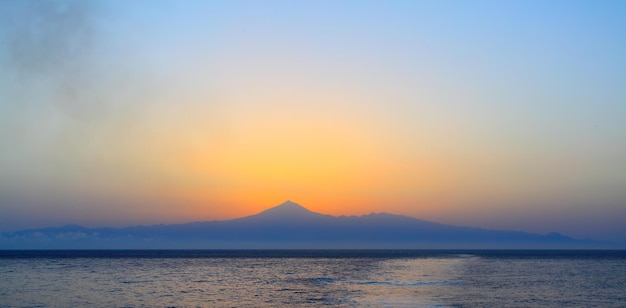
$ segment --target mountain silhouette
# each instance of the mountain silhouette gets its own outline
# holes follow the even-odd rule
[[[281,204],[269,209],[263,211],[255,216],[264,215],[301,215],[316,214],[302,206],[289,200],[287,200]]]
[[[517,231],[495,230],[447,225],[400,215],[384,213],[375,213],[359,216],[332,216],[313,212],[294,202],[288,201],[254,215],[230,220],[116,228],[86,228],[75,224],[61,227],[26,230],[0,234],[0,249],[178,249],[267,248],[336,249],[357,248],[450,249],[539,248],[543,249],[588,248],[604,247],[609,244],[575,239],[556,233],[544,235]]]
[[[289,200],[287,200],[281,204],[271,208],[263,211],[255,215],[250,216],[241,218],[248,221],[255,220],[259,221],[264,220],[269,221],[288,220],[297,221],[308,220],[325,217],[333,217],[313,212],[300,205]]]

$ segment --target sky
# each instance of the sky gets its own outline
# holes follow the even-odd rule
[[[100,1],[0,1],[0,231],[74,224],[92,227],[222,220],[254,214],[289,199],[311,210],[332,215],[359,215],[375,212],[387,212],[456,225],[546,233],[557,232],[576,237],[626,242],[626,29],[626,1]]]

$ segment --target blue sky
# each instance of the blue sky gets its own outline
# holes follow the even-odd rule
[[[575,236],[626,241],[626,89],[626,2],[620,1],[44,1],[0,1],[0,210],[0,230],[75,223],[91,226],[163,223],[232,218],[255,213],[289,198],[315,211],[337,215],[392,212],[446,223],[546,233],[556,231]]]

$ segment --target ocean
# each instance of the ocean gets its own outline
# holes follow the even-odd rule
[[[98,251],[85,250],[81,251],[0,251],[0,307],[282,307],[287,306],[310,307],[328,306],[345,307],[626,307],[626,251],[544,251],[517,250],[495,251],[409,250],[228,250]]]

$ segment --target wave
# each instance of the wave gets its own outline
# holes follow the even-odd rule
[[[428,281],[406,282],[379,281],[366,281],[344,280],[337,280],[330,278],[323,277],[321,278],[315,278],[311,279],[314,283],[321,284],[339,283],[340,284],[365,285],[381,285],[386,286],[409,287],[436,286],[446,286],[459,285],[463,283],[460,281]]]

